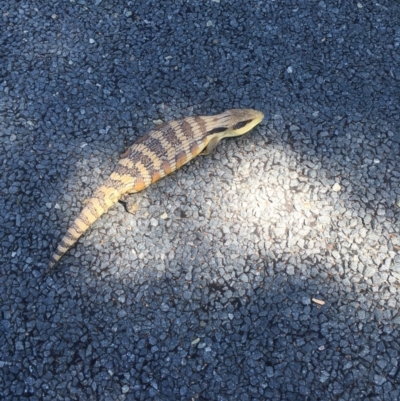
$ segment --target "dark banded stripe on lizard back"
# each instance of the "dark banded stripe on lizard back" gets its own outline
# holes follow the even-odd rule
[[[161,178],[167,175],[176,170],[176,162],[175,160],[176,150],[179,146],[179,139],[169,124],[165,124],[163,128],[155,131],[153,136],[156,140],[160,142],[161,146],[164,148],[164,152],[160,156],[161,165],[160,170]]]
[[[139,175],[135,177],[141,177],[144,182],[146,188],[151,182],[151,177],[154,167],[153,161],[151,157],[145,153],[145,149],[141,150],[135,149],[131,156],[131,160],[134,160],[135,166],[139,171]],[[138,146],[146,148],[146,146],[142,144]]]
[[[194,158],[201,152],[205,145],[206,131],[206,125],[203,119],[199,117],[194,118],[188,118],[184,121],[188,124],[187,130],[189,130],[189,126],[193,135],[191,139],[189,150],[190,154],[190,159]]]
[[[128,158],[133,161],[138,159],[137,154],[138,153],[148,156],[152,163],[147,163],[144,159],[142,162],[145,168],[147,168],[151,180],[150,183],[153,183],[173,171],[171,167],[176,168],[174,159],[175,151],[168,140],[164,136],[163,131],[155,130],[148,135],[145,142],[141,141],[133,145]]]
[[[194,117],[193,119],[195,123],[199,127],[200,131],[201,132],[204,137],[207,131],[207,127],[204,118],[198,117]]]
[[[162,133],[162,135],[165,139],[170,145],[174,149],[178,148],[182,145],[181,139],[178,135],[176,129],[175,131],[175,127],[172,126],[172,122],[164,125],[160,132]]]
[[[151,183],[151,179],[149,174],[149,170],[145,167],[142,161],[134,162],[127,158],[125,158],[120,160],[107,182],[109,186],[112,186],[117,189],[119,194],[137,192],[143,189]],[[134,156],[138,157],[138,152],[134,151]],[[139,154],[141,158],[145,157],[141,154]]]
[[[161,142],[153,136],[149,137],[146,144],[140,144],[133,149],[130,153],[128,158],[120,160],[124,163],[125,170],[123,171],[127,174],[129,174],[129,171],[132,177],[139,176],[139,173],[136,168],[136,173],[137,174],[133,173],[134,168],[134,164],[133,160],[137,160],[136,153],[140,152],[151,159],[152,164],[151,168],[148,168],[147,165],[144,165],[148,171],[150,178],[150,184],[152,184],[160,179],[163,175],[161,174],[162,162],[160,158],[166,151],[163,146]],[[145,185],[145,181],[143,179],[143,185]]]
[[[175,133],[176,136],[179,140],[180,144],[178,148],[177,148],[181,153],[181,151],[188,152],[190,148],[190,135],[189,133],[185,133],[182,127],[181,121],[174,121],[170,123],[171,127]]]
[[[190,118],[186,119],[188,120],[183,120],[179,121],[180,128],[182,133],[185,137],[187,145],[188,146],[178,154],[177,153],[176,159],[177,169],[179,168],[193,158],[192,152],[193,146],[198,144],[197,143],[195,134],[195,130],[191,127],[193,126],[189,123]]]
[[[190,122],[191,118],[189,118],[185,120],[180,120],[179,123],[181,130],[181,131],[185,136],[189,143],[192,143],[195,138],[195,130],[197,130],[193,128]]]
[[[199,122],[200,118],[197,118],[198,122],[193,118],[187,118],[187,119],[179,121],[173,123],[173,128],[177,135],[181,140],[180,151],[176,154],[177,169],[199,154],[202,149],[205,145],[205,130],[204,132],[205,125],[204,121]]]

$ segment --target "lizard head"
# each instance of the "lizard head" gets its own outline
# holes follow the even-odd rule
[[[204,144],[205,146],[200,154],[204,155],[209,154],[214,150],[218,143],[222,138],[239,136],[248,132],[263,120],[264,116],[262,112],[252,109],[233,109],[225,111],[224,113],[215,116],[205,117],[208,125],[208,129],[205,135],[205,139]]]
[[[262,121],[264,117],[264,113],[253,109],[232,109],[226,111],[220,115],[216,116],[215,127],[207,134],[217,134],[217,136],[221,138],[239,136],[245,134],[253,128]]]

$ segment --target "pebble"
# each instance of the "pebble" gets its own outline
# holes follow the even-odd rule
[[[373,266],[370,265],[366,267],[364,271],[364,276],[368,278],[372,277],[377,271],[377,269]]]

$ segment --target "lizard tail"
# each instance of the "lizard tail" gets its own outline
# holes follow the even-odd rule
[[[118,201],[119,197],[119,193],[114,189],[106,185],[103,185],[95,191],[92,198],[88,200],[86,205],[78,216],[71,225],[59,244],[56,250],[52,256],[49,263],[48,271],[54,267],[59,260],[77,241],[89,228],[96,220]]]

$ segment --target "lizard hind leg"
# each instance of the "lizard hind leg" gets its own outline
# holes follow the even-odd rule
[[[131,194],[127,193],[123,195],[122,195],[119,201],[124,207],[127,212],[134,215],[140,208],[138,202],[136,202],[134,197],[133,197],[129,195]]]

